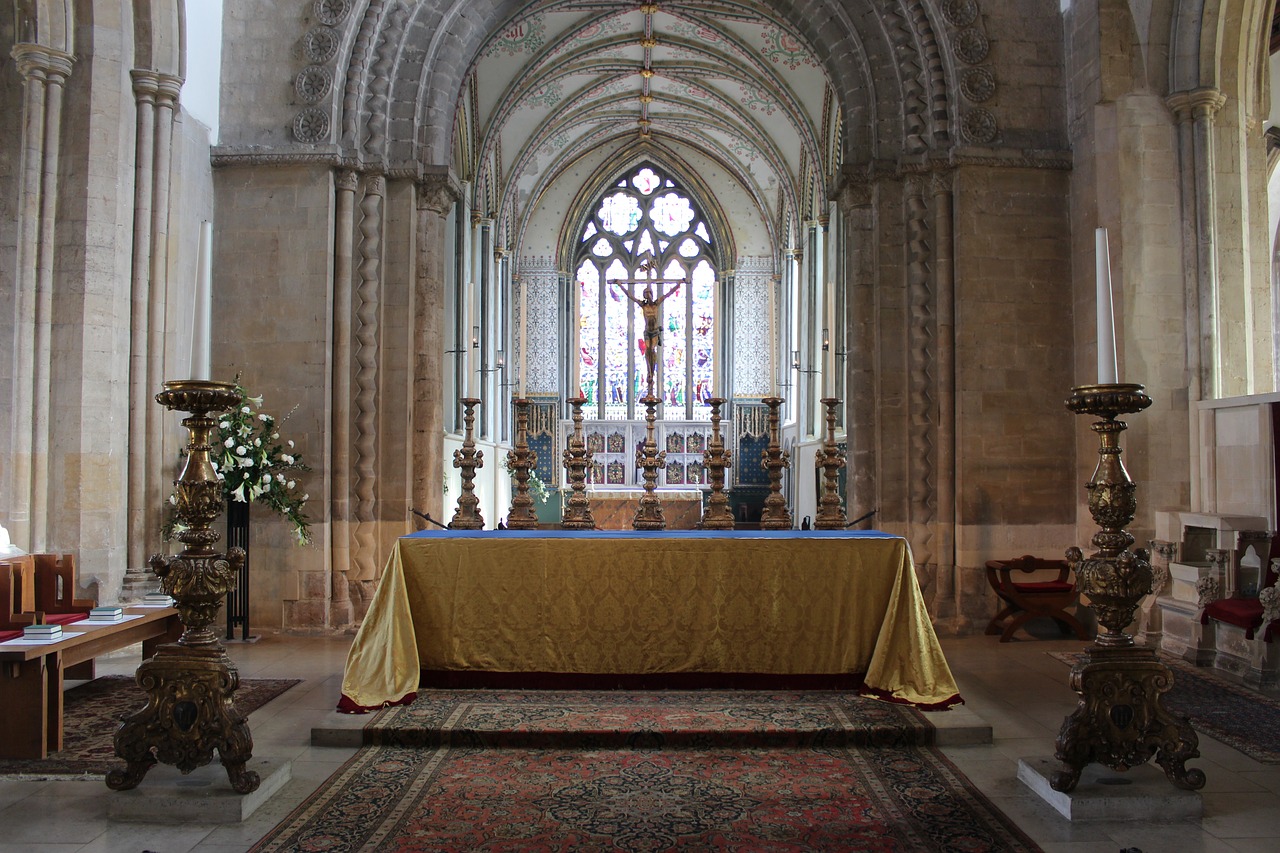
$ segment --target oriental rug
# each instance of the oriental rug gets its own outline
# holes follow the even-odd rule
[[[63,749],[45,759],[0,759],[0,779],[21,779],[34,780],[70,778],[101,781],[109,770],[124,765],[114,754],[113,738],[119,719],[144,707],[147,698],[132,676],[102,676],[64,692]],[[235,705],[240,712],[247,716],[301,681],[297,679],[242,679],[235,694]]]
[[[1164,708],[1176,716],[1188,718],[1195,730],[1227,745],[1263,764],[1280,764],[1280,700],[1239,685],[1207,668],[1197,667],[1186,661],[1161,653],[1158,659],[1172,670],[1174,684],[1163,696]],[[1083,655],[1075,652],[1052,652],[1051,656],[1073,666]]]
[[[252,849],[257,853],[320,851],[618,850],[1035,851],[1039,848],[999,812],[941,753],[931,747],[933,727],[912,708],[844,694],[716,691],[422,691],[414,705],[383,710],[365,730],[366,745],[306,801]]]

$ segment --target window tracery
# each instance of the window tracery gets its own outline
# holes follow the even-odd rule
[[[711,414],[706,401],[713,393],[715,294],[717,277],[711,232],[698,205],[679,183],[655,166],[648,164],[640,166],[604,192],[582,230],[574,268],[578,297],[578,376],[585,399],[584,412],[589,418],[624,420],[641,416],[645,382],[643,343],[644,320],[639,307],[625,296],[644,298],[644,282],[610,285],[611,280],[686,279],[662,304],[662,351],[654,383],[666,419],[707,420]],[[658,297],[672,285],[654,285]]]

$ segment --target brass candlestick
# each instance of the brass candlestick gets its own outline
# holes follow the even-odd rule
[[[703,515],[701,525],[702,529],[731,530],[735,528],[735,520],[730,505],[728,496],[724,489],[725,472],[732,464],[732,452],[725,449],[720,427],[721,423],[720,410],[725,401],[723,398],[713,397],[708,399],[711,410],[711,433],[707,448],[704,452],[704,465],[707,471],[710,490],[706,510]]]
[[[1074,788],[1084,767],[1095,762],[1120,772],[1155,759],[1175,786],[1193,791],[1205,786],[1204,772],[1184,767],[1186,761],[1198,756],[1198,738],[1186,720],[1174,718],[1163,708],[1161,695],[1171,689],[1174,677],[1152,648],[1137,646],[1126,631],[1142,598],[1151,592],[1153,573],[1146,550],[1129,551],[1135,538],[1125,529],[1137,512],[1136,488],[1121,460],[1119,437],[1127,425],[1117,416],[1142,411],[1152,403],[1140,384],[1106,384],[1075,387],[1066,404],[1071,411],[1100,418],[1091,427],[1100,437],[1099,462],[1087,487],[1091,515],[1101,529],[1090,541],[1099,550],[1085,559],[1079,548],[1069,548],[1066,557],[1075,570],[1079,589],[1088,597],[1103,629],[1071,672],[1071,687],[1081,696],[1077,709],[1065,719],[1056,742],[1056,756],[1066,767],[1051,774],[1050,787],[1064,793]]]
[[[568,445],[563,454],[566,477],[570,487],[570,493],[563,512],[562,527],[566,529],[595,529],[595,524],[586,492],[586,472],[591,466],[593,454],[587,449],[583,428],[582,408],[586,398],[580,394],[575,398],[569,398],[568,402],[572,409],[573,431],[568,440]]]
[[[449,529],[460,529],[479,530],[484,529],[484,521],[479,510],[479,498],[475,495],[474,482],[476,470],[483,467],[483,452],[476,449],[474,438],[475,409],[481,402],[480,398],[461,398],[464,411],[464,439],[462,448],[454,452],[453,466],[460,469],[461,487],[457,508],[449,524]]]
[[[126,768],[109,771],[105,783],[114,790],[134,789],[157,762],[175,765],[184,775],[211,762],[216,750],[235,791],[244,795],[258,789],[260,776],[244,767],[252,755],[253,744],[246,718],[236,710],[233,699],[239,676],[211,626],[246,557],[243,549],[233,548],[226,556],[211,549],[221,536],[209,525],[224,509],[223,487],[211,460],[211,437],[218,423],[214,415],[239,405],[242,400],[233,383],[188,380],[167,382],[155,399],[167,409],[191,413],[182,423],[189,433],[186,460],[176,485],[176,515],[185,527],[177,536],[186,546],[177,557],[154,555],[148,560],[164,591],[173,598],[185,630],[177,643],[163,645],[137,669],[137,682],[147,693],[147,706],[122,721],[114,734],[115,755],[126,761]]]
[[[769,408],[769,444],[762,454],[762,466],[767,470],[770,483],[770,492],[765,500],[760,523],[761,529],[774,530],[788,530],[792,528],[792,519],[785,499],[782,493],[782,471],[789,467],[789,454],[781,448],[779,427],[780,423],[780,408],[785,400],[777,397],[769,397],[762,400]]]
[[[847,526],[847,519],[839,490],[838,472],[846,466],[844,455],[839,451],[835,438],[837,409],[841,401],[836,398],[823,398],[821,401],[826,408],[826,437],[823,447],[816,455],[816,467],[823,470],[822,482],[823,490],[819,501],[814,525],[815,529],[842,530]]]
[[[658,449],[655,436],[656,408],[660,400],[651,393],[641,399],[646,408],[646,437],[641,447],[636,453],[636,466],[642,469],[644,482],[644,493],[641,498],[633,521],[633,530],[665,530],[666,524],[661,505],[655,494],[658,470],[666,468],[666,451]]]
[[[537,465],[537,453],[530,449],[528,442],[528,422],[530,402],[526,399],[520,398],[513,401],[516,415],[516,436],[513,449],[507,453],[508,467],[516,483],[515,493],[512,499],[506,525],[510,529],[537,529],[538,519],[533,507],[534,503],[529,491],[529,480]]]

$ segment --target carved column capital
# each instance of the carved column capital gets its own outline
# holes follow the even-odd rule
[[[935,196],[954,193],[954,171],[949,169],[940,169],[929,173],[929,184],[932,194]]]
[[[432,211],[442,217],[447,216],[452,207],[461,197],[461,192],[448,174],[427,174],[417,185],[417,200],[418,208]]]
[[[870,206],[872,199],[871,184],[864,179],[857,180],[845,178],[834,192],[834,198],[842,214],[847,215],[857,208]]]
[[[19,72],[26,79],[46,79],[54,75],[63,80],[70,75],[74,60],[73,56],[53,48],[33,43],[18,43],[10,50]]]
[[[153,102],[158,88],[158,73],[147,69],[131,69],[130,74],[136,99],[140,102]]]
[[[1217,88],[1205,87],[1172,93],[1164,100],[1180,122],[1201,118],[1212,118],[1226,102],[1226,97]]]
[[[385,196],[386,188],[386,180],[384,176],[380,175],[373,175],[368,177],[365,188],[368,195],[381,196]]]
[[[158,74],[156,80],[156,96],[158,105],[176,108],[184,79],[173,75]]]
[[[340,169],[336,171],[335,180],[335,185],[339,190],[353,192],[359,187],[360,172],[348,169]]]

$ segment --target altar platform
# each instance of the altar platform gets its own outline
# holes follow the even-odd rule
[[[927,708],[945,707],[961,700],[924,605],[906,541],[880,533],[830,531],[752,531],[578,532],[540,531],[425,531],[398,540],[347,660],[340,710],[365,710],[410,700],[419,686],[561,687],[565,686],[794,687],[850,689]]]

